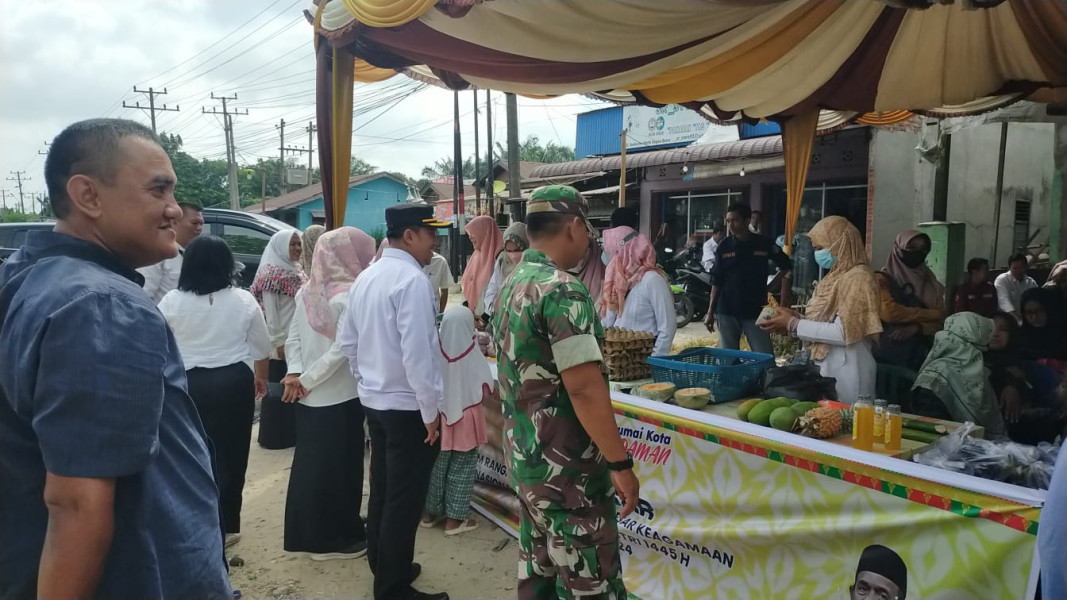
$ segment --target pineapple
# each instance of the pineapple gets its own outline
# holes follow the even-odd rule
[[[851,414],[846,410],[819,407],[812,409],[799,418],[796,425],[797,431],[800,435],[822,439],[834,437],[842,432],[844,420],[843,413],[849,413],[849,418],[851,422]]]

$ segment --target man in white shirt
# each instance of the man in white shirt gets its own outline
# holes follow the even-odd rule
[[[711,237],[704,243],[702,251],[702,257],[701,264],[706,272],[711,272],[715,264],[715,251],[721,241],[725,235],[725,227],[721,223],[713,226]]]
[[[385,210],[389,244],[380,258],[360,275],[350,289],[349,304],[338,335],[339,350],[349,361],[367,417],[372,442],[371,483],[367,523],[368,563],[374,575],[374,600],[398,599],[449,600],[446,593],[428,594],[414,590],[410,584],[422,569],[413,559],[415,539],[437,450],[439,415],[443,405],[443,380],[433,293],[430,282],[422,269],[430,264],[437,239],[436,227],[448,227],[449,223],[435,220],[432,206],[401,203]]]
[[[167,293],[177,288],[178,282],[183,261],[184,249],[193,239],[201,234],[204,222],[202,214],[202,207],[198,204],[190,202],[180,202],[179,205],[182,210],[182,218],[175,224],[174,229],[179,250],[178,254],[174,257],[137,270],[144,278],[144,291],[157,305]]]
[[[998,276],[994,282],[997,293],[999,310],[1012,314],[1021,324],[1021,313],[1020,309],[1021,297],[1026,290],[1037,287],[1036,281],[1026,274],[1028,263],[1026,256],[1022,254],[1015,254],[1009,260],[1009,271]]]
[[[761,235],[763,234],[762,225],[762,213],[758,210],[752,210],[749,228],[750,232],[754,234]]]
[[[431,258],[430,264],[422,269],[429,276],[436,303],[439,308],[438,312],[443,313],[447,304],[449,288],[454,282],[453,276],[446,258],[438,253],[434,252]]]

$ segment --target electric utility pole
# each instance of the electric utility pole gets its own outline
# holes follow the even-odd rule
[[[24,203],[23,182],[31,180],[29,177],[24,177],[26,171],[10,171],[16,177],[7,177],[7,181],[16,181],[17,183],[19,200],[19,210],[22,214],[25,212],[24,207]]]
[[[236,159],[236,153],[233,134],[233,115],[248,115],[247,109],[242,113],[235,109],[231,110],[227,105],[228,100],[237,100],[237,95],[229,96],[217,96],[212,92],[211,98],[222,102],[222,111],[215,108],[209,111],[202,106],[202,114],[222,115],[224,120],[224,130],[226,138],[230,200],[230,208],[234,210],[240,210],[240,202],[237,178]]]
[[[308,134],[308,183],[310,186],[313,182],[312,174],[313,140],[314,134],[318,131],[313,121],[309,121],[306,130]]]
[[[171,109],[164,104],[160,107],[156,107],[155,97],[159,95],[166,95],[167,91],[165,87],[162,91],[157,91],[150,87],[146,90],[138,89],[135,85],[133,91],[137,93],[141,93],[148,96],[149,106],[144,106],[140,105],[139,101],[132,105],[127,104],[124,100],[122,106],[125,108],[140,109],[145,111],[149,114],[151,121],[151,126],[153,133],[157,133],[156,122],[156,113],[167,111],[176,112],[180,111],[180,107],[177,105]]]

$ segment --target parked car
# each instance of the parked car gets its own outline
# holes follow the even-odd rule
[[[0,223],[0,264],[4,261],[21,246],[25,243],[26,236],[29,231],[38,230],[51,230],[55,225],[54,221],[47,221],[45,222],[9,222]]]
[[[293,228],[284,222],[262,215],[224,209],[206,208],[203,212],[205,234],[214,234],[225,240],[233,252],[237,261],[243,265],[241,278],[243,287],[249,287],[253,280],[263,252],[273,234],[280,230]],[[0,263],[25,242],[26,235],[29,231],[54,228],[54,222],[26,222],[22,223],[0,223]]]
[[[233,252],[236,260],[244,266],[241,275],[242,285],[247,288],[251,286],[260,262],[261,256],[273,234],[284,229],[293,229],[295,228],[283,222],[265,215],[215,208],[203,209],[204,225],[203,233],[216,235],[224,239]]]

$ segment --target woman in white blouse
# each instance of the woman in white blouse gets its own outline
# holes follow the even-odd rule
[[[284,230],[274,234],[265,249],[250,291],[262,307],[270,336],[271,350],[271,361],[268,376],[269,382],[280,382],[288,371],[286,365],[285,344],[296,306],[294,297],[306,278],[300,263],[302,252],[301,235],[295,230]],[[261,408],[258,442],[264,449],[282,449],[292,447],[295,443],[295,411],[292,405],[282,403],[280,396],[273,393],[264,398]]]
[[[228,546],[239,539],[242,495],[249,454],[255,399],[265,396],[270,342],[263,314],[253,295],[235,285],[236,269],[232,252],[221,238],[209,235],[196,238],[186,249],[177,289],[168,293],[160,302],[159,308],[173,331],[187,371],[189,392],[198,410],[206,433],[214,447],[216,483],[219,489],[223,525]]]
[[[289,374],[285,378],[284,402],[297,402],[296,443],[285,508],[284,549],[291,552],[308,552],[313,560],[347,559],[362,556],[367,548],[365,528],[360,516],[363,486],[364,413],[358,397],[357,384],[336,340],[338,326],[346,311],[350,286],[375,257],[374,239],[355,227],[342,227],[323,234],[317,242],[309,279],[296,295],[296,309],[286,344]]]
[[[607,265],[601,301],[602,324],[606,327],[616,327],[652,333],[656,336],[652,356],[662,356],[669,355],[677,327],[673,296],[665,275],[656,265],[656,252],[651,242],[644,236],[627,226],[621,226],[604,231],[604,252]]]

